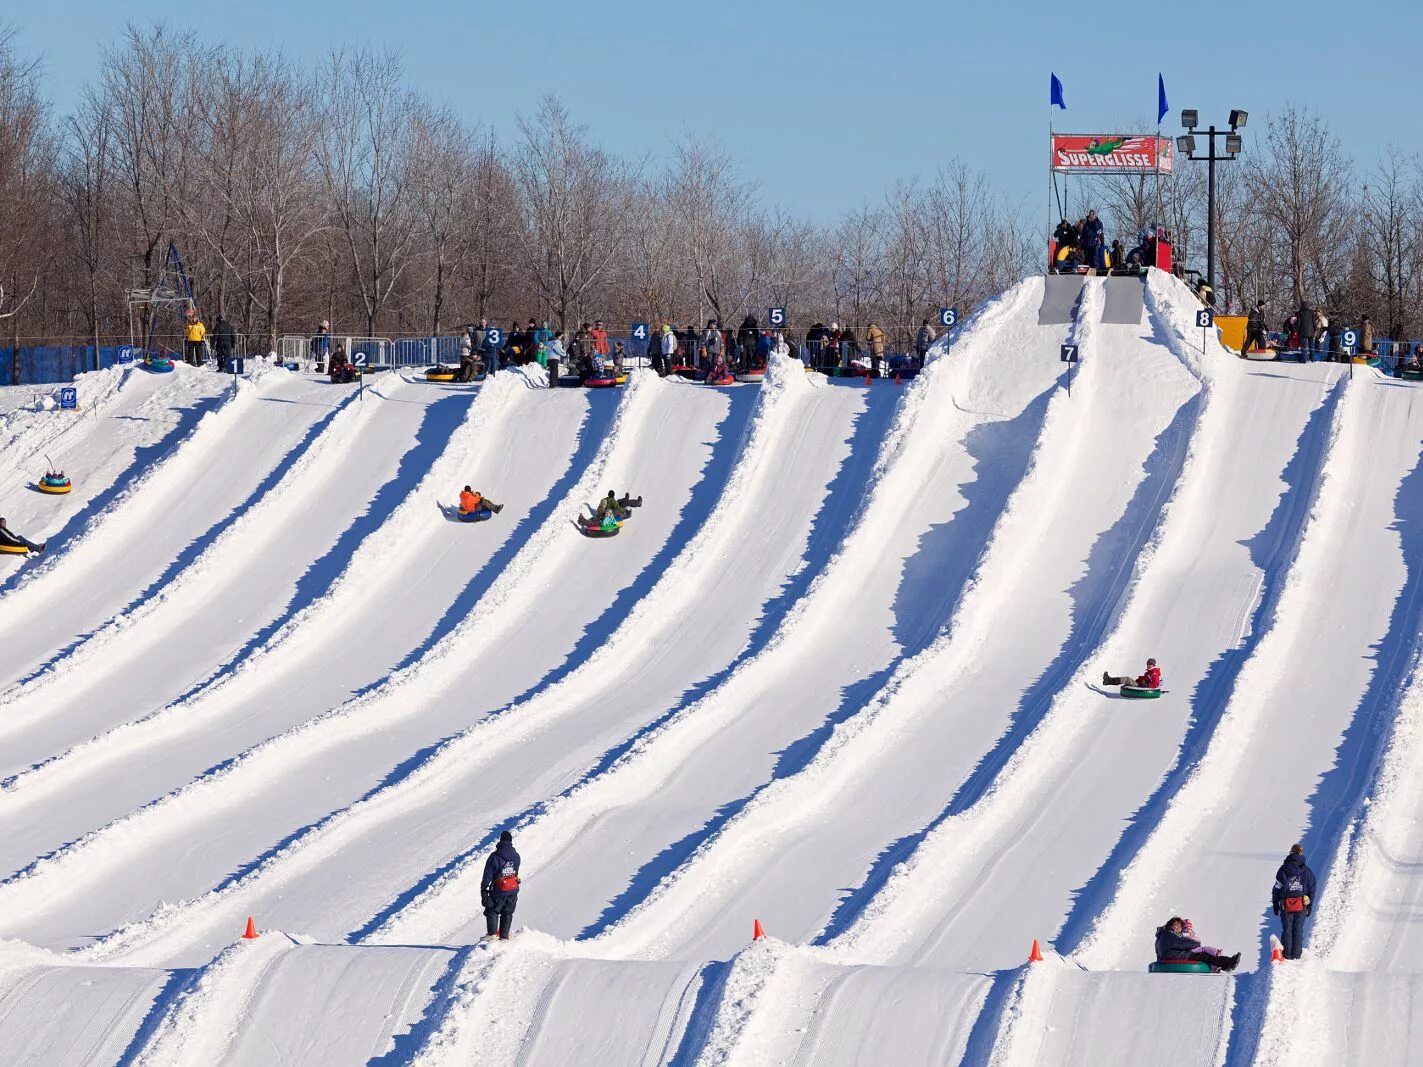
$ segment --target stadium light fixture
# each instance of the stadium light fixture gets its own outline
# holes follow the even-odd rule
[[[1248,114],[1245,110],[1233,109],[1230,113],[1229,119],[1231,128],[1233,131],[1247,126]]]
[[[1226,136],[1225,141],[1226,152],[1232,156],[1237,155],[1242,151],[1242,138],[1239,134],[1231,133]]]
[[[1199,124],[1199,116],[1197,110],[1182,110],[1182,124],[1191,132],[1176,139],[1178,151],[1189,159],[1208,163],[1207,190],[1207,260],[1206,281],[1213,293],[1215,288],[1215,164],[1220,161],[1235,160],[1243,149],[1243,139],[1238,130],[1246,125],[1248,113],[1237,108],[1230,111],[1230,131],[1211,126],[1200,132],[1209,149],[1204,155],[1195,155],[1196,143],[1195,134]],[[1224,141],[1224,153],[1217,153],[1217,137]]]
[[[1193,130],[1199,125],[1198,111],[1194,109],[1189,109],[1181,111],[1181,123],[1183,127],[1189,130]]]
[[[1176,146],[1178,151],[1184,155],[1188,156],[1195,152],[1195,139],[1193,135],[1181,135],[1176,138]]]

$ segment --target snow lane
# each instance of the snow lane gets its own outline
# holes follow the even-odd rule
[[[301,444],[314,425],[334,414],[334,394],[284,372],[273,372],[242,384],[237,395],[203,416],[173,454],[133,480],[111,509],[26,575],[0,599],[0,640],[7,649],[6,664],[10,679],[22,673],[24,666],[47,659],[54,649],[99,626],[165,581],[210,539],[252,503],[252,495],[261,493],[263,478]],[[241,458],[222,466],[228,454]],[[125,566],[113,566],[114,558],[124,559]]]
[[[465,422],[452,430],[464,402],[440,392],[433,401],[383,400],[373,435],[345,457],[365,470],[307,490],[301,499],[318,504],[384,476],[362,513],[326,547],[299,577],[290,599],[271,622],[259,627],[215,674],[216,684],[189,688],[190,696],[103,733],[9,784],[0,795],[0,825],[13,818],[18,827],[0,851],[21,864],[75,835],[120,817],[247,748],[344,701],[362,679],[377,680],[437,624],[442,606],[456,591],[416,580],[426,571],[427,553],[442,559],[448,576],[476,595],[514,548],[515,522],[475,528],[442,518],[432,523],[434,478],[458,487],[481,449],[487,451],[481,484],[494,500],[509,499],[504,491],[546,492],[556,474],[545,453],[569,448],[586,407],[570,396],[526,440],[540,452],[525,456],[501,447],[501,438],[531,392],[512,374],[500,390],[478,394]],[[370,615],[361,610],[363,593],[374,595],[370,606],[404,607],[403,613]],[[41,801],[50,805],[54,819],[41,825],[25,812]],[[243,597],[262,586],[260,580],[226,588],[228,597]],[[490,554],[457,552],[474,538]],[[247,609],[240,599],[232,603],[231,617],[241,619]],[[409,548],[390,557],[383,545],[391,541]],[[385,585],[404,575],[405,587],[380,593]],[[294,534],[288,547],[312,543],[302,534]],[[307,660],[320,661],[322,671],[312,670]]]
[[[23,686],[0,697],[0,712],[9,724],[26,724],[25,734],[6,755],[7,767],[39,761],[89,739],[105,722],[96,709],[118,708],[126,716],[158,710],[233,655],[253,630],[269,624],[292,599],[302,575],[337,540],[350,515],[361,513],[415,435],[424,405],[409,402],[423,387],[390,377],[367,390],[368,399],[343,407],[275,486],[209,544],[198,557],[154,594],[86,639],[59,662]],[[153,648],[162,648],[166,670],[153,671]],[[273,539],[279,539],[283,553],[273,559]],[[222,612],[207,610],[213,602],[223,604]],[[452,397],[441,404],[460,404]]]
[[[985,714],[1028,675],[1046,670],[1067,639],[1078,645],[1095,643],[1080,633],[1068,638],[1074,619],[1090,621],[1108,615],[1121,561],[1112,560],[1107,577],[1086,575],[1095,540],[1110,539],[1115,524],[1151,525],[1149,517],[1127,510],[1147,476],[1142,467],[1171,416],[1167,408],[1122,426],[1109,416],[1147,381],[1149,390],[1184,403],[1194,393],[1194,381],[1168,353],[1151,360],[1135,351],[1126,366],[1120,352],[1094,350],[1087,330],[1077,334],[1085,355],[1082,384],[1071,399],[1061,390],[1053,397],[1028,475],[1016,483],[948,630],[923,653],[905,660],[865,706],[840,724],[801,770],[760,790],[658,888],[647,908],[636,909],[622,920],[642,937],[664,920],[676,925],[681,943],[700,944],[706,927],[724,922],[731,895],[793,940],[808,937],[823,923],[846,884],[854,884],[885,840],[908,834],[931,821],[1009,722],[1006,715]],[[997,347],[992,356],[1005,375],[1055,354],[1058,333],[1042,329],[1043,337]],[[984,664],[984,650],[1012,644],[1016,653],[995,670]],[[989,453],[980,458],[989,478],[1013,475]],[[1100,302],[1100,288],[1093,289],[1082,309],[1089,322]],[[754,884],[744,884],[735,873],[754,871]],[[1055,546],[1051,554],[1035,551],[1042,543]]]
[[[210,770],[191,783],[42,859],[0,887],[0,894],[33,892],[56,875],[67,889],[80,888],[74,877],[80,870],[103,879],[111,895],[103,905],[105,919],[94,915],[95,900],[71,899],[83,916],[72,929],[95,929],[99,922],[145,915],[161,898],[211,887],[244,858],[231,840],[189,835],[193,828],[223,817],[259,851],[302,824],[281,808],[273,816],[274,824],[248,818],[258,800],[276,796],[279,782],[299,793],[312,782],[295,774],[326,748],[388,728],[397,716],[412,714],[422,706],[410,688],[422,678],[418,669],[399,670],[387,684],[273,738]],[[520,545],[497,583],[482,592],[479,606],[426,659],[445,662],[447,672],[462,631],[497,618],[539,556],[543,543],[553,532],[564,533],[567,515],[552,512],[565,493],[557,487],[525,522],[540,518],[540,532]],[[544,478],[536,472],[574,453],[572,436],[558,443],[559,419],[540,419],[542,433],[528,432],[529,452],[520,452],[529,481],[537,485]],[[590,412],[581,390],[547,397],[557,411],[586,415]],[[601,436],[602,419],[578,419],[573,425],[586,424],[585,445],[592,449]],[[487,528],[443,520],[439,525],[468,538]],[[143,837],[143,851],[133,850],[135,835]],[[165,848],[172,853],[168,860],[156,858]],[[522,385],[508,395],[523,396]]]
[[[500,824],[514,805],[539,805],[578,778],[586,763],[613,745],[619,753],[692,693],[709,687],[753,650],[816,570],[801,563],[808,541],[830,545],[838,541],[859,497],[824,524],[823,500],[851,431],[876,436],[885,412],[862,411],[867,395],[852,388],[812,388],[798,363],[777,361],[759,395],[756,413],[729,479],[713,480],[705,507],[713,507],[718,521],[697,523],[697,532],[604,645],[601,654],[531,699],[469,732],[449,753],[449,772],[461,778],[459,817],[423,816],[411,841],[433,833],[432,826],[455,827],[453,860],[406,889],[367,919],[363,931],[380,940],[430,936],[433,928],[451,934],[468,922],[470,881],[477,879],[488,841],[468,835],[470,825]],[[511,763],[499,757],[513,744],[529,759]],[[530,780],[527,766],[538,767],[541,774]],[[606,670],[609,661],[621,665],[616,675]]]
[[[1122,965],[1127,954],[1149,952],[1150,934],[1140,916],[1184,912],[1218,944],[1249,948],[1275,927],[1261,907],[1268,902],[1275,869],[1291,843],[1355,804],[1358,792],[1331,786],[1358,765],[1367,769],[1375,750],[1340,747],[1354,717],[1372,718],[1370,704],[1358,700],[1379,670],[1389,690],[1397,684],[1398,656],[1411,658],[1420,620],[1417,578],[1423,547],[1414,537],[1405,560],[1398,530],[1416,528],[1422,515],[1415,481],[1423,442],[1423,409],[1414,416],[1408,395],[1368,375],[1347,385],[1319,494],[1271,628],[1242,671],[1209,749],[1122,881],[1116,900],[1079,956],[1088,966]]]
[[[1132,813],[1168,769],[1188,717],[1187,693],[1221,651],[1237,640],[1242,598],[1254,597],[1259,575],[1243,544],[1264,525],[1274,504],[1279,478],[1301,425],[1322,396],[1319,388],[1295,411],[1299,422],[1248,417],[1214,386],[1207,367],[1207,398],[1171,501],[1166,507],[1153,543],[1140,557],[1122,615],[1100,643],[1100,660],[1082,665],[1035,730],[1017,748],[986,788],[965,806],[953,804],[891,875],[855,922],[830,943],[842,954],[874,960],[912,958],[942,965],[1003,966],[1021,959],[1022,943],[1056,929],[1071,906],[1074,890],[1091,879]],[[1141,711],[1097,690],[1094,676],[1104,665],[1119,672],[1151,653],[1162,656],[1171,693]],[[1176,323],[1159,318],[1161,279],[1153,278],[1150,304],[1157,335],[1191,367],[1200,355],[1183,342]],[[987,888],[1001,883],[1032,882],[1035,893],[1007,910]],[[1140,349],[1123,327],[1103,327],[1102,340]],[[1188,305],[1176,295],[1174,284],[1168,298],[1181,308]],[[1050,870],[1042,863],[1045,854],[1055,857]],[[1253,456],[1252,464],[1239,464],[1239,455]],[[1212,359],[1228,359],[1218,347]]]

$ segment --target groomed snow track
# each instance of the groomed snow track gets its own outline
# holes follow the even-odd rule
[[[621,391],[546,390],[538,374],[508,373],[472,389],[383,374],[356,392],[274,369],[238,383],[182,366],[164,377],[124,368],[81,377],[78,415],[4,403],[0,513],[50,550],[40,560],[0,556],[0,1039],[7,1061],[51,1064],[1134,1063],[1168,1054],[1179,1065],[1423,1060],[1418,904],[1423,898],[1423,665],[1423,393],[1365,368],[1244,363],[1196,330],[1188,290],[1155,271],[1146,281],[1031,278],[982,308],[912,383],[829,381],[778,354],[764,384],[714,389],[639,372]],[[1322,880],[1304,961],[1269,965],[1273,869],[1297,839]],[[1154,927],[1171,914],[1190,915],[1207,941],[1244,954],[1237,977],[1146,975]],[[513,942],[484,945],[478,886],[485,856],[502,829],[513,830],[526,865]],[[585,539],[571,521],[610,488],[645,500],[616,539]],[[1132,670],[1155,654],[1168,676],[1162,700],[1135,704],[1102,689],[1100,673]],[[505,505],[495,520],[467,526],[448,513],[464,483]],[[50,461],[75,477],[73,494],[48,498],[31,487]],[[1081,351],[1069,395],[1058,348]]]

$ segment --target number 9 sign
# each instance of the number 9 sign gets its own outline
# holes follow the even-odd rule
[[[768,321],[771,326],[776,328],[785,327],[787,320],[786,309],[783,307],[770,307],[768,313]]]
[[[1341,339],[1342,345],[1350,355],[1357,346],[1359,340],[1358,333],[1355,329],[1350,328],[1342,331]]]
[[[957,308],[944,307],[940,309],[939,318],[941,326],[947,329],[957,325],[959,314]]]

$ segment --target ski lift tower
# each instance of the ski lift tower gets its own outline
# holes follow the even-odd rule
[[[190,279],[183,265],[175,243],[170,241],[160,274],[154,286],[130,290],[127,295],[130,332],[130,345],[137,345],[136,335],[142,335],[142,353],[145,358],[150,355],[156,323],[162,308],[181,306],[185,319],[196,312],[196,304]]]

